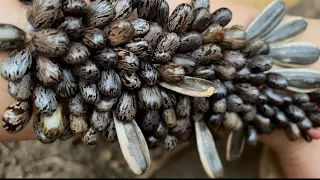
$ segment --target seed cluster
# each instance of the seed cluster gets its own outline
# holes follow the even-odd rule
[[[2,119],[4,128],[10,133],[19,133],[30,120],[33,105],[37,110],[34,128],[38,138],[44,144],[52,143],[59,139],[65,141],[77,134],[81,135],[83,142],[89,145],[96,144],[102,137],[111,143],[118,141],[118,134],[130,136],[129,132],[119,132],[116,126],[119,122],[126,123],[136,122],[150,149],[163,146],[169,150],[174,149],[179,143],[190,141],[195,134],[194,128],[195,122],[203,121],[212,129],[234,132],[234,141],[239,143],[243,141],[252,146],[256,146],[258,134],[273,134],[275,129],[282,128],[290,141],[295,141],[302,135],[309,143],[312,139],[307,130],[320,126],[320,115],[317,111],[319,96],[315,93],[294,93],[286,89],[289,84],[285,76],[279,73],[269,72],[276,60],[268,55],[270,48],[268,43],[259,37],[249,38],[244,27],[237,25],[226,27],[232,19],[232,12],[227,8],[221,8],[212,13],[208,12],[210,5],[208,0],[192,0],[191,5],[185,3],[178,5],[170,16],[168,3],[164,0],[95,0],[88,4],[83,0],[32,0],[27,19],[35,29],[30,43],[22,46],[26,33],[13,26],[7,27],[15,30],[17,35],[12,37],[10,45],[0,43],[1,50],[15,50],[2,62],[0,72],[2,77],[9,81],[8,92],[16,101],[6,109]],[[214,88],[213,95],[203,97],[187,95],[181,91],[197,93],[200,87],[210,86]],[[139,18],[130,20],[129,15],[136,9]],[[171,89],[162,84],[172,85]],[[191,81],[193,76],[199,81]],[[239,153],[235,147],[232,152]]]

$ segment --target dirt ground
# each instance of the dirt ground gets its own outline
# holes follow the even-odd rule
[[[98,145],[92,146],[87,146],[76,140],[70,140],[66,142],[56,142],[50,145],[44,145],[37,141],[18,142],[10,143],[0,143],[0,178],[93,178],[118,178],[135,177],[128,167],[122,155],[118,143],[111,144],[101,141]],[[170,159],[162,168],[154,173],[152,177],[157,178],[207,178],[201,164],[195,143],[189,147]],[[217,141],[217,145],[221,159],[225,169],[225,178],[254,178],[259,176],[258,171],[261,148],[261,145],[254,149],[246,149],[241,159],[235,162],[226,162],[225,155],[225,140]],[[320,16],[320,1],[316,0],[304,1],[300,0],[300,2],[291,8],[288,12],[291,14],[315,18]],[[154,157],[164,152],[160,150],[152,153]]]

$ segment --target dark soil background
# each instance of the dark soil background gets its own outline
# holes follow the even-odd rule
[[[76,139],[73,139],[66,142],[56,142],[50,145],[44,145],[37,141],[18,142],[8,143],[0,143],[0,178],[116,178],[135,177],[128,167],[122,155],[118,143],[112,144],[108,144],[102,140],[97,146],[88,146],[83,144]],[[207,178],[200,161],[196,146],[197,145],[193,144],[184,149],[173,157],[150,177],[159,178]],[[225,169],[225,177],[230,178],[249,178],[260,177],[258,173],[261,145],[254,149],[246,149],[244,154],[241,159],[235,162],[226,162],[225,157],[225,147],[226,145],[224,140],[216,141],[220,156]],[[316,18],[320,18],[320,0],[299,0],[301,1],[289,10],[289,14]],[[157,151],[152,151],[152,157],[158,157],[164,153],[162,149]]]

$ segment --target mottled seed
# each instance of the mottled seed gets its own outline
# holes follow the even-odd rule
[[[304,111],[303,111],[298,107],[294,105],[289,105],[286,109],[286,115],[288,115],[288,117],[297,122],[299,122],[305,119],[306,116]]]
[[[98,87],[100,92],[105,96],[110,97],[119,97],[121,94],[122,89],[122,85],[121,80],[119,76],[114,69],[110,69],[101,72],[101,77],[98,83]]]
[[[113,120],[113,111],[99,112],[95,110],[94,109],[89,119],[90,125],[90,126],[99,131],[101,131],[105,130],[110,122],[111,121]]]
[[[158,86],[152,86],[144,85],[139,89],[138,94],[139,100],[142,102],[143,106],[147,108],[147,109],[156,110],[160,109],[160,108],[162,105],[162,100],[160,90]]]
[[[245,47],[246,41],[246,33],[243,27],[238,25],[235,25],[229,28],[224,29],[224,37],[222,42],[220,43],[223,45],[228,49],[235,50],[239,50]]]
[[[259,94],[257,103],[260,105],[262,104],[266,104],[268,100],[268,97],[264,94]]]
[[[81,134],[87,131],[89,127],[88,122],[87,124],[88,119],[87,115],[79,116],[75,116],[71,114],[69,116],[70,128],[73,133],[77,134]]]
[[[64,23],[63,21],[57,28],[58,29],[64,31],[70,38],[74,39],[78,39],[80,36],[81,32],[84,27],[83,23],[81,18],[69,17],[65,17]]]
[[[50,114],[50,115],[54,113],[56,111],[58,104],[56,95],[55,91],[50,88],[43,85],[39,85],[41,86],[36,87],[34,91],[34,103],[36,107],[41,111],[39,112]]]
[[[288,83],[285,77],[280,74],[274,73],[267,73],[266,78],[266,84],[273,88],[278,89],[285,89],[288,85]]]
[[[237,71],[236,69],[230,62],[226,61],[219,61],[215,63],[215,69],[214,67],[215,75],[215,76],[222,80],[231,80],[235,78],[237,73]]]
[[[6,108],[2,116],[2,126],[5,130],[7,132],[12,134],[13,133],[17,133],[24,129],[30,121],[32,110],[32,105],[27,101],[16,101]]]
[[[300,138],[301,134],[301,132],[297,124],[290,122],[289,123],[288,127],[286,127],[284,131],[289,141],[296,141]]]
[[[171,91],[167,90],[163,88],[160,88],[160,91],[163,103],[163,108],[166,109],[172,108],[176,106],[177,101],[175,93]]]
[[[226,99],[224,98],[225,99],[217,100],[218,101],[213,101],[211,107],[212,107],[212,111],[215,113],[221,114],[225,113],[227,108]]]
[[[96,84],[92,83],[84,82],[85,81],[81,81],[79,82],[79,86],[80,94],[81,94],[84,101],[90,104],[95,104],[101,101],[101,97],[97,87]]]
[[[233,81],[223,81],[223,84],[224,86],[227,90],[228,94],[233,94],[235,92],[235,88],[232,82]]]
[[[134,31],[134,36],[136,37],[144,35],[148,33],[150,29],[150,25],[149,22],[143,19],[139,18],[131,20],[130,21],[133,27]]]
[[[265,134],[268,129],[269,128],[271,124],[271,120],[270,119],[263,116],[259,114],[257,114],[254,120],[254,125],[256,129],[259,133],[261,133]]]
[[[222,121],[223,127],[227,129],[227,130],[234,131],[241,130],[239,129],[243,128],[243,124],[241,120],[241,119],[237,113],[231,112],[226,112],[224,118],[226,118]]]
[[[159,110],[147,110],[145,111],[144,111],[142,116],[141,119],[141,128],[146,132],[152,132],[156,131],[159,125],[160,121],[160,115],[158,111]]]
[[[89,27],[93,27],[102,28],[112,21],[116,14],[115,10],[109,2],[105,0],[95,0],[88,5],[87,10],[85,16],[86,26]]]
[[[251,110],[247,112],[244,112],[241,117],[242,120],[248,122],[252,122],[257,114],[257,110],[256,106],[252,106]]]
[[[258,73],[270,70],[272,68],[274,59],[265,55],[258,55],[251,59],[251,60],[248,65],[252,72],[257,73]]]
[[[185,71],[185,75],[187,75],[191,74],[194,70],[196,66],[196,60],[192,57],[188,55],[184,54],[175,54],[174,56],[173,54],[171,61],[175,64],[179,65],[183,67]]]
[[[147,84],[152,86],[156,84],[157,83],[159,78],[159,74],[156,68],[151,63],[144,61],[140,61],[140,69],[139,74],[141,79]]]
[[[164,147],[168,150],[171,151],[176,148],[176,147],[178,144],[178,140],[175,136],[171,135],[168,134],[163,140]]]
[[[293,102],[297,104],[301,104],[306,103],[310,101],[310,98],[308,94],[304,93],[296,93],[292,96],[293,98]]]
[[[174,54],[180,45],[180,41],[179,36],[175,33],[167,33],[161,38],[159,44],[158,44],[154,54],[156,60],[160,63],[165,63],[171,60],[171,55]]]
[[[21,51],[15,50],[8,55],[3,61],[1,64],[0,71],[2,78],[3,78],[8,81],[15,81],[21,79],[25,74],[30,67],[31,69],[32,61],[32,56],[30,51],[28,48]]]
[[[182,66],[170,63],[171,64],[162,65],[158,66],[157,69],[159,73],[160,77],[160,79],[166,82],[171,83],[173,84],[178,83],[182,81],[185,75],[185,71],[183,67]]]
[[[102,49],[104,48],[106,44],[107,38],[103,31],[97,28],[92,28],[94,29],[87,30],[85,31],[83,36],[82,43],[88,47],[90,49],[97,50]]]
[[[199,78],[206,79],[210,80],[215,78],[215,75],[214,66],[212,65],[208,66],[196,66],[194,72],[192,74],[193,77]]]
[[[170,130],[170,134],[174,135],[179,139],[177,140],[181,139],[181,137],[181,136],[185,136],[184,135],[186,132],[188,137],[188,134],[188,133],[192,132],[191,127],[192,129],[191,121],[190,123],[190,118],[179,118],[181,119],[177,119],[177,126],[171,129]],[[184,141],[186,140],[185,137],[183,137]],[[186,138],[188,139],[188,138],[187,136]]]
[[[218,43],[222,41],[224,37],[224,33],[223,29],[220,25],[216,24],[213,24],[209,26],[202,32],[203,42],[203,44],[214,43]]]
[[[17,100],[26,100],[32,97],[32,92],[33,94],[34,87],[32,79],[31,74],[32,73],[28,72],[20,79],[15,81],[9,81],[8,84],[8,92],[12,98],[16,99]]]
[[[95,107],[97,111],[99,111],[103,112],[112,110],[112,109],[117,102],[118,99],[117,98],[107,97],[103,97],[100,102],[95,104]]]
[[[191,2],[194,9],[201,7],[206,8],[209,12],[210,8],[210,1],[208,0],[192,0]]]
[[[93,53],[92,60],[98,67],[104,69],[108,69],[116,67],[118,60],[118,56],[116,52],[110,48],[104,48],[104,49],[96,51]]]
[[[146,137],[145,138],[149,149],[157,149],[155,148],[159,147],[160,143],[160,140],[153,135],[149,135]]]
[[[197,64],[202,65],[207,65],[211,63],[221,59],[222,57],[222,52],[221,54],[222,49],[218,46],[214,44],[208,44],[201,46],[197,49],[192,52],[191,55],[193,57],[197,60]]]
[[[125,45],[124,48],[133,53],[140,59],[146,58],[150,56],[153,52],[153,50],[149,42],[145,40],[138,38],[135,39]]]
[[[136,95],[133,93],[128,91],[124,91],[118,101],[116,108],[116,115],[119,120],[122,121],[126,122],[135,120],[136,115],[137,111],[137,102]]]
[[[274,109],[270,106],[268,104],[264,104],[264,105],[259,106],[259,112],[266,117],[271,118],[275,113]]]
[[[246,67],[242,69],[243,70],[238,71],[234,79],[241,82],[245,82],[248,81],[249,78],[251,73],[250,69],[249,69]]]
[[[182,95],[180,95],[177,97],[176,112],[177,118],[190,118],[191,110],[191,102],[190,97]]]
[[[84,14],[85,14],[86,9],[87,5],[86,1],[84,0],[65,0],[63,3],[63,10],[65,15],[69,15],[80,16]]]
[[[270,47],[268,43],[264,42],[263,47],[255,54],[260,55],[268,55],[270,51]]]
[[[306,118],[305,119],[299,122],[297,122],[297,124],[302,131],[307,131],[312,128],[313,128],[313,125],[310,119]]]
[[[236,92],[242,99],[245,103],[249,103],[253,104],[257,102],[258,101],[259,93],[260,95],[259,89],[254,86],[251,85],[247,83],[240,83],[235,85]]]
[[[0,23],[0,51],[4,51],[13,50],[17,48],[23,43],[26,38],[26,33],[21,29],[15,26],[10,24],[6,24]]]
[[[74,70],[75,75],[76,75],[82,80],[88,82],[93,82],[99,79],[100,77],[100,71],[97,65],[91,61],[89,60],[88,60],[83,64],[82,64],[75,66],[73,70]]]
[[[214,12],[212,13],[211,18],[211,24],[217,24],[223,27],[226,27],[224,26],[228,25],[232,18],[232,14],[231,10],[230,10],[227,8],[220,8],[218,9]]]
[[[161,139],[165,138],[165,137],[168,133],[168,129],[162,121],[159,121],[159,124],[157,128],[154,133],[154,136],[157,138]]]
[[[33,121],[33,128],[37,137],[37,138],[41,143],[46,144],[50,144],[54,142],[55,142],[56,139],[51,139],[44,135],[44,134],[41,128],[40,123],[40,114],[42,113],[38,112],[35,116],[35,117]]]
[[[114,49],[118,56],[118,61],[117,66],[120,70],[131,71],[129,72],[134,72],[138,70],[140,65],[140,61],[138,57],[133,53],[127,50],[123,49]]]
[[[137,74],[135,73],[123,71],[120,71],[119,74],[119,76],[121,80],[123,85],[130,90],[132,90],[137,89],[141,87],[141,81]]]
[[[213,80],[212,82],[214,86],[214,90],[215,88],[213,95],[211,96],[212,100],[220,100],[226,97],[227,95],[227,90],[219,79],[215,79],[217,80]]]
[[[228,50],[223,53],[223,59],[226,61],[230,62],[238,71],[243,69],[246,66],[247,62],[246,58],[240,53],[235,51],[228,51]]]
[[[76,95],[69,100],[68,108],[70,113],[76,116],[82,116],[86,114],[88,107],[86,103],[82,98],[81,94],[78,94]]]
[[[274,92],[271,88],[263,88],[260,92],[264,94],[265,95],[266,95],[268,103],[273,104],[271,105],[279,106],[284,104],[284,98],[278,94]]]
[[[139,17],[147,20],[151,20],[153,16],[157,11],[159,7],[160,6],[162,1],[160,0],[138,0],[137,3],[137,13]]]
[[[38,56],[36,59],[36,75],[38,80],[44,85],[48,86],[52,86],[60,82],[62,77],[61,69],[58,63],[47,58],[43,56]]]
[[[117,136],[116,131],[114,120],[110,121],[110,122],[104,133],[104,136],[106,140],[110,143],[113,143],[117,141],[118,140]]]
[[[180,4],[173,10],[173,11],[169,18],[168,28],[170,32],[174,32],[178,34],[185,32],[190,26],[192,23],[194,19],[194,13],[191,5],[184,3]]]
[[[168,128],[172,128],[176,126],[177,125],[177,121],[175,109],[173,108],[168,108],[170,109],[166,109],[162,110],[161,114],[162,122],[166,123],[165,124]]]
[[[131,24],[129,20],[120,19],[120,20],[113,21],[111,24],[105,27],[104,31],[107,37],[107,42],[109,46],[114,47],[125,44],[126,43],[130,41],[130,40],[134,35],[134,28],[132,24]]]
[[[156,22],[163,27],[165,27],[168,23],[169,17],[169,13],[170,9],[169,8],[169,4],[164,0],[161,3],[161,4],[158,8],[156,13],[153,19],[153,22]]]
[[[64,131],[60,137],[59,135],[59,139],[62,141],[66,141],[72,138],[72,136],[73,138],[75,134],[73,133],[70,127],[70,123],[69,120],[66,120],[66,126]]]
[[[88,145],[94,145],[98,143],[99,139],[99,132],[95,129],[92,127],[90,127],[86,132],[82,134],[82,141]]]
[[[265,84],[266,76],[264,73],[260,73],[254,74],[255,73],[250,73],[248,81],[253,85],[256,86],[260,86]]]
[[[234,94],[230,95],[226,98],[227,107],[227,111],[232,112],[240,112],[242,111],[243,101],[240,97]]]
[[[200,8],[196,8],[192,11],[194,11],[194,19],[189,29],[192,31],[204,32],[203,31],[209,26],[211,19],[211,15],[208,9],[203,7],[198,7]]]
[[[66,56],[63,57],[63,60],[67,63],[73,65],[80,64],[84,63],[89,59],[90,53],[87,47],[81,43],[74,42],[72,43],[71,43],[68,51],[66,55]]]
[[[156,24],[155,22],[150,24],[150,29],[149,31],[144,37],[145,40],[149,41],[149,42],[153,49],[155,49],[157,47],[158,43],[162,37],[163,35],[163,30],[161,26],[157,23]]]
[[[221,125],[224,118],[224,115],[222,114],[212,114],[208,120],[208,124],[213,127],[219,127]]]
[[[301,104],[300,107],[303,111],[308,112],[315,112],[318,108],[318,107],[317,103],[309,102],[308,102]]]
[[[74,95],[77,92],[78,88],[77,80],[76,79],[72,73],[72,72],[70,69],[62,68],[62,74],[61,81],[54,87],[57,94],[58,95],[61,97],[70,97]]]
[[[310,113],[309,115],[308,113],[308,117],[312,122],[314,127],[320,127],[320,114],[318,113]]]
[[[208,111],[210,107],[210,103],[208,98],[202,97],[194,97],[196,98],[192,98],[192,104],[193,108],[192,111],[195,112],[202,112],[204,113]]]
[[[128,18],[128,17],[131,13],[133,9],[132,8],[132,0],[110,0],[110,2],[114,9],[116,14],[114,18],[112,19],[115,20],[120,19],[124,19]]]
[[[289,121],[287,117],[279,108],[273,107],[275,113],[273,117],[279,127],[287,127],[289,125]]]
[[[245,46],[243,50],[242,49],[242,53],[243,53],[245,57],[252,57],[258,54],[258,52],[262,49],[264,45],[264,41],[260,38],[257,38],[247,41]]]
[[[177,52],[185,52],[192,51],[198,48],[202,45],[203,40],[203,36],[200,33],[193,31],[191,32],[189,32],[179,35],[180,37],[180,45],[178,49],[177,48]]]
[[[255,126],[250,126],[248,127],[247,136],[247,144],[252,147],[255,147],[257,145],[258,141],[258,134],[254,127]]]

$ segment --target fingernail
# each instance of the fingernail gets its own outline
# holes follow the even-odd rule
[[[313,128],[309,130],[308,129],[308,134],[313,138],[311,139],[316,139],[316,140],[320,139],[320,129],[318,128]]]

